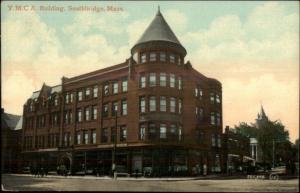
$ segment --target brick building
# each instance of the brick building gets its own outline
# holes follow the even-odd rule
[[[225,166],[223,167],[227,169],[227,173],[229,174],[245,172],[247,171],[249,166],[254,166],[255,162],[255,159],[251,158],[250,149],[250,138],[244,136],[238,133],[233,129],[231,129],[227,126],[226,125],[225,131],[223,135],[223,141],[224,147],[223,149],[224,157],[226,157],[226,162],[222,162]]]
[[[157,176],[184,175],[197,175],[220,172],[225,159],[221,151],[222,119],[222,90],[221,83],[214,79],[206,77],[194,69],[189,61],[185,61],[186,50],[181,44],[165,20],[162,14],[158,11],[152,22],[131,50],[131,56],[125,62],[103,69],[70,78],[63,77],[61,84],[53,87],[44,84],[40,90],[33,93],[24,106],[23,139],[23,146],[24,164],[30,165],[38,163],[47,166],[49,171],[55,170],[57,165],[63,164],[73,173],[83,173],[87,174],[97,172],[101,175],[110,174],[114,162],[118,171],[131,174],[135,172]]]

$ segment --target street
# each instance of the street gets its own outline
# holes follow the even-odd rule
[[[126,180],[126,178],[118,178],[118,180],[99,178],[95,177],[87,179],[86,177],[70,178],[66,178],[49,176],[42,178],[38,178],[27,175],[16,175],[2,174],[2,190],[25,191],[144,191],[148,192],[155,191],[167,192],[165,191],[180,192],[185,192],[189,191],[198,192],[269,192],[298,192],[299,188],[298,187],[299,183],[298,179],[280,180],[268,180],[246,179],[232,179],[214,180],[210,179],[192,180],[164,181],[164,177],[159,180],[148,179],[142,180],[136,180],[134,179]]]

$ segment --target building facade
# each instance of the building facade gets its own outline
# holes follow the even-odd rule
[[[255,160],[251,157],[250,150],[251,152],[250,145],[250,139],[238,133],[233,129],[231,129],[227,126],[226,125],[225,131],[223,135],[224,151],[224,157],[226,157],[226,162],[223,163],[227,166],[223,167],[226,168],[228,174],[247,172],[249,166],[254,166],[255,162]]]
[[[61,85],[50,87],[45,84],[28,99],[24,106],[23,139],[23,156],[25,165],[39,164],[45,166],[50,171],[55,170],[58,165],[64,164],[70,172],[74,174],[78,173],[108,175],[114,167],[119,172],[131,174],[136,173],[155,176],[188,175],[203,175],[222,171],[222,166],[225,159],[222,153],[222,87],[220,82],[215,79],[206,77],[194,69],[189,61],[185,61],[186,50],[181,44],[165,20],[162,14],[158,11],[152,22],[131,50],[131,57],[124,62],[107,68],[70,78],[63,77]]]

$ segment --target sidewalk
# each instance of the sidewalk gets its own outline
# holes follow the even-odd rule
[[[123,180],[127,181],[131,180],[136,181],[185,181],[196,180],[215,179],[225,179],[230,178],[235,179],[239,178],[240,179],[242,178],[235,176],[236,177],[231,176],[211,175],[206,175],[208,176],[187,177],[136,177],[138,178],[132,177],[117,177],[117,180]],[[51,175],[48,175],[43,177],[44,178],[51,178],[70,179],[84,179],[103,180],[115,180],[111,177],[107,176],[94,176],[90,175],[80,176],[69,176]],[[34,176],[30,174],[9,174],[7,175],[20,176],[25,176],[32,177]],[[33,177],[35,178],[42,178],[40,177]]]

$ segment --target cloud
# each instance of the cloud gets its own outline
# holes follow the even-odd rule
[[[34,80],[27,77],[22,71],[16,70],[9,76],[4,79],[2,79],[2,97],[1,101],[5,106],[5,111],[8,112],[22,112],[23,110],[23,104],[24,104],[26,99],[27,99],[31,96],[33,91],[35,91],[34,82]]]
[[[240,76],[236,73],[244,73],[249,78],[255,76],[260,73],[269,71],[273,68],[274,73],[286,73],[290,74],[294,77],[298,75],[299,47],[299,14],[293,13],[285,13],[281,5],[275,2],[269,2],[257,7],[249,14],[244,22],[236,15],[227,15],[214,19],[208,29],[203,29],[193,32],[186,33],[183,37],[183,43],[188,45],[188,56],[195,68],[200,70],[210,76],[217,76],[218,78],[234,76]],[[223,69],[221,72],[216,69]]]

